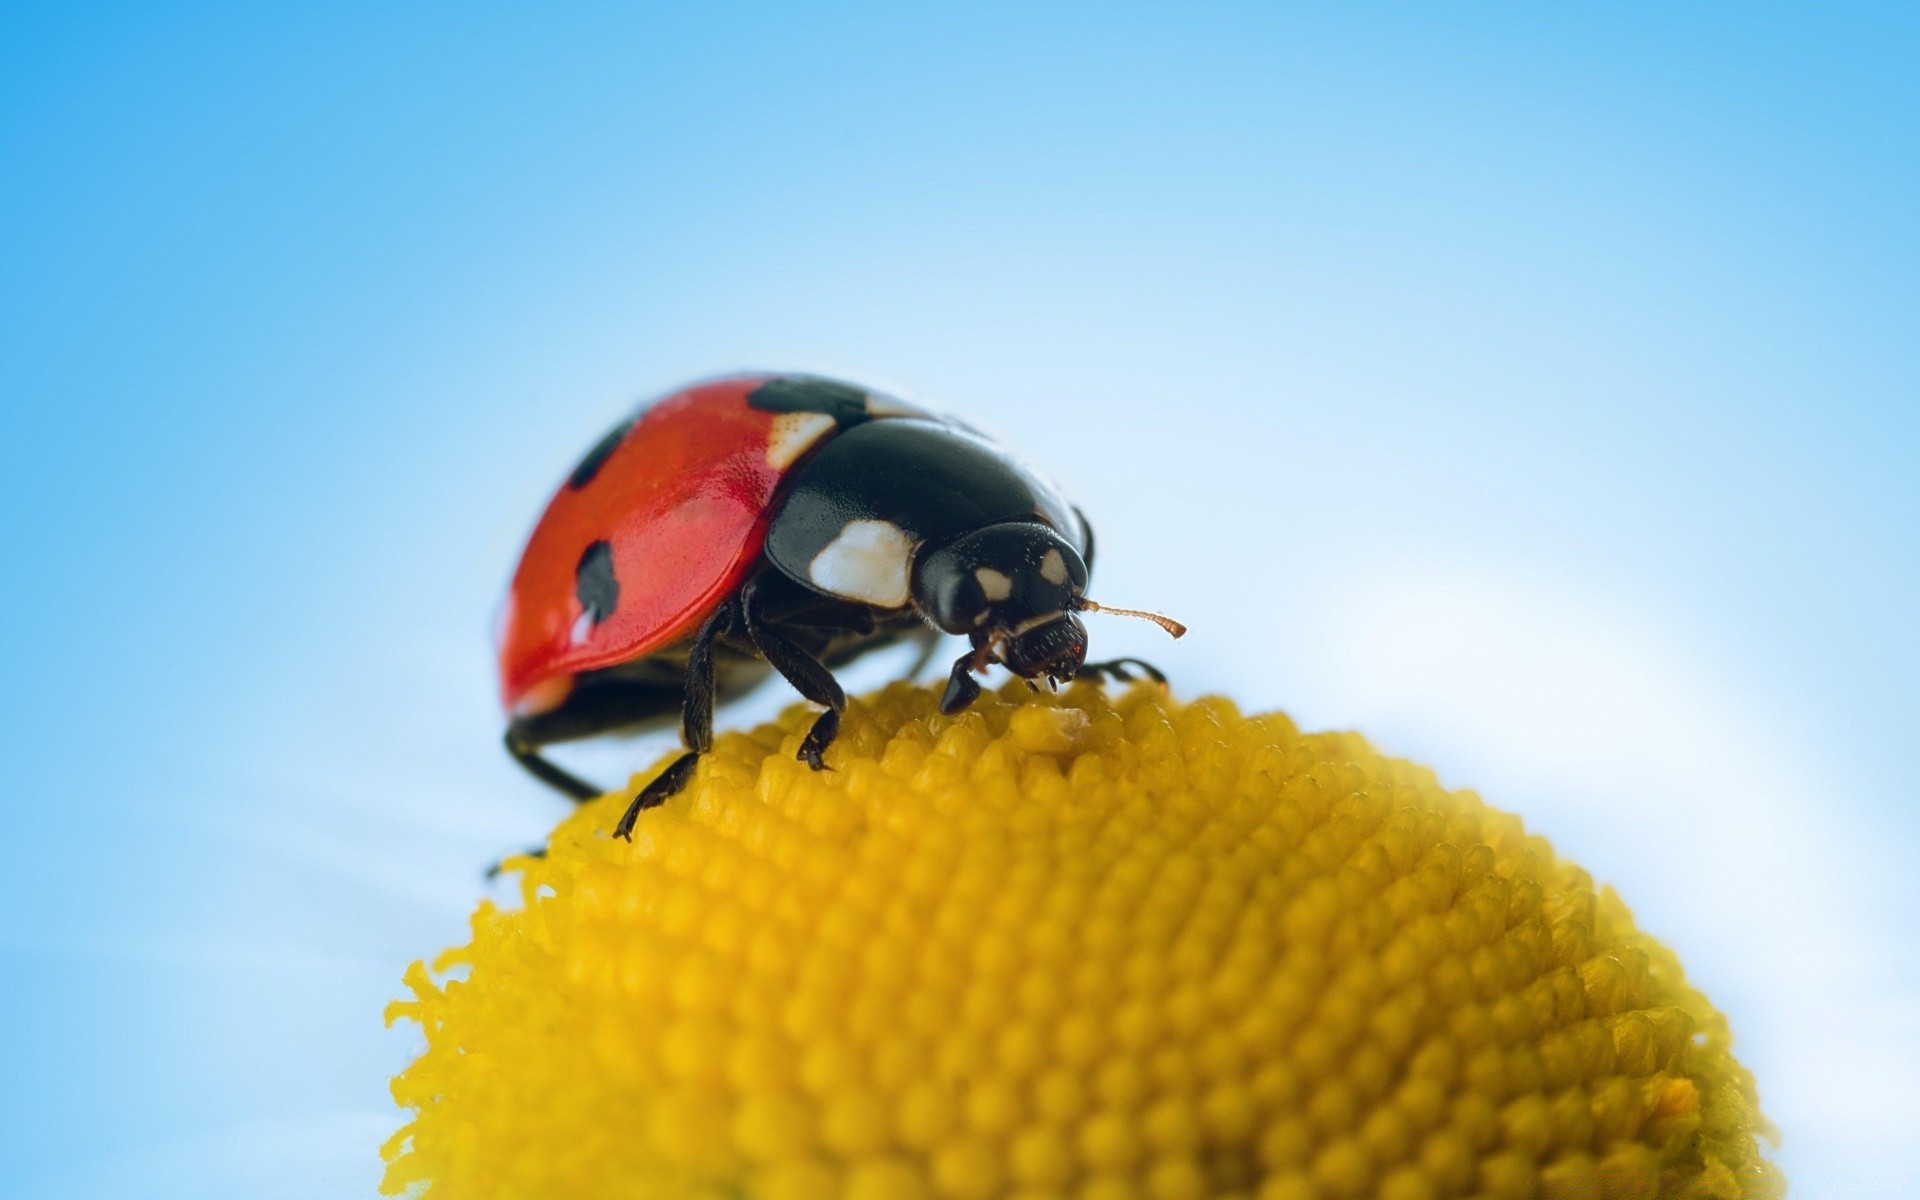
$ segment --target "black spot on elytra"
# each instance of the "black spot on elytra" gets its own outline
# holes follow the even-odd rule
[[[755,388],[747,397],[750,406],[759,410],[778,413],[808,412],[828,414],[843,428],[869,419],[866,392],[847,384],[823,378],[807,376],[785,376],[769,380]]]
[[[637,419],[631,416],[616,426],[600,439],[587,453],[568,477],[567,486],[574,491],[584,488],[595,476],[631,430]]]
[[[583,610],[593,625],[603,623],[617,608],[620,587],[614,572],[612,548],[608,541],[600,540],[592,543],[582,555],[576,569],[576,595]]]

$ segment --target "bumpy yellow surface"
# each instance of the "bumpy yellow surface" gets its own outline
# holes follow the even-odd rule
[[[470,945],[408,975],[415,997],[390,1009],[425,1028],[427,1051],[392,1086],[414,1118],[386,1147],[388,1192],[425,1189],[436,1200],[585,1197],[1136,1198],[1640,1200],[1777,1196],[1783,1186],[1756,1146],[1765,1126],[1722,1019],[1615,899],[1508,816],[1345,733],[1302,735],[1284,715],[1245,718],[1219,698],[1182,705],[1146,687],[1113,698],[1085,684],[1053,697],[1010,688],[955,719],[938,715],[933,693],[900,685],[853,704],[827,773],[812,773],[792,757],[811,714],[796,707],[776,725],[723,736],[687,792],[642,818],[631,846],[608,837],[625,798],[590,803],[556,830],[549,859],[523,861],[524,908],[479,908]]]

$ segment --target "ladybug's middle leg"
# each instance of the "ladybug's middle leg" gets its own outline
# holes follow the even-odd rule
[[[816,770],[825,769],[824,752],[837,735],[846,700],[844,691],[830,671],[813,655],[792,641],[777,627],[758,619],[754,604],[754,589],[749,588],[743,603],[746,632],[761,654],[805,699],[825,706],[825,711],[816,718],[797,753],[797,757]]]
[[[731,600],[717,608],[699,630],[689,651],[684,686],[682,715],[683,737],[687,750],[636,795],[613,830],[614,836],[629,840],[640,812],[657,806],[686,787],[701,755],[711,748],[716,685],[714,663],[714,641],[734,621],[735,605]]]
[[[943,636],[940,630],[930,625],[923,625],[911,635],[910,639],[919,645],[919,651],[903,678],[909,682],[916,681],[929,665],[938,651]]]

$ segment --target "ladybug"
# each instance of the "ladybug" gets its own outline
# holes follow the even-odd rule
[[[661,398],[609,431],[579,462],[546,507],[522,553],[499,623],[498,658],[508,752],[533,775],[576,800],[596,797],[601,790],[541,756],[544,745],[646,726],[679,713],[686,751],[636,794],[613,833],[629,839],[638,814],[682,790],[712,740],[713,708],[777,673],[807,699],[823,706],[797,756],[820,770],[847,701],[831,669],[904,638],[923,642],[922,664],[941,635],[964,635],[971,646],[954,662],[940,707],[949,714],[965,709],[981,691],[973,677],[998,662],[1024,678],[1057,685],[1082,676],[1130,678],[1129,666],[1163,682],[1157,671],[1133,658],[1089,665],[1082,611],[1108,611],[1155,620],[1177,638],[1185,628],[1156,614],[1104,607],[1085,597],[1094,539],[1086,519],[1054,486],[972,428],[877,392],[812,375],[753,374],[702,382]]]

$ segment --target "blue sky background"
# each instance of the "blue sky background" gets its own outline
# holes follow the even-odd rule
[[[1920,1190],[1920,949],[1916,948],[1920,688],[1920,18],[1891,6],[1564,7],[910,6],[116,6],[14,4],[0,11],[0,507],[9,854],[0,889],[0,1192],[30,1196],[330,1197],[372,1193],[377,1142],[398,1122],[384,1087],[418,1042],[378,1023],[406,962],[461,939],[485,861],[539,837],[561,808],[499,753],[486,629],[521,536],[569,463],[636,399],[696,376],[757,365],[839,372],[969,413],[1065,480],[1101,529],[1100,597],[1176,612],[1195,632],[1174,649],[1131,621],[1098,624],[1095,650],[1152,652],[1186,692],[1217,689],[1316,726],[1353,726],[1516,811],[1621,892],[1732,1017],[1800,1196],[1908,1196]],[[607,778],[656,754],[657,743],[575,756]],[[785,701],[769,693],[730,715],[742,722]]]

